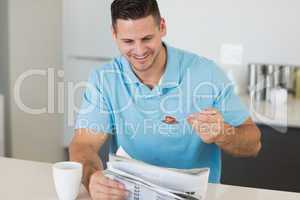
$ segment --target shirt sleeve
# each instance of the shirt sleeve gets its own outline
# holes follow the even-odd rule
[[[215,85],[215,97],[213,105],[213,107],[220,111],[223,117],[225,123],[227,123],[230,125],[235,127],[240,125],[244,123],[245,121],[250,115],[247,109],[238,96],[235,94],[234,89],[234,85],[227,77],[223,70],[215,64],[213,62],[212,66],[213,70],[212,76],[212,81]]]
[[[107,100],[104,93],[104,82],[100,80],[100,75],[97,70],[93,70],[90,74],[85,90],[83,94],[82,101],[79,113],[78,113],[75,125],[75,129],[83,128],[87,128],[97,132],[98,133],[104,133],[113,134],[113,126],[112,113]]]

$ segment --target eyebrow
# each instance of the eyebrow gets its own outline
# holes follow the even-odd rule
[[[142,39],[149,38],[150,37],[154,37],[154,34],[149,34],[151,35],[147,35],[141,38]],[[127,38],[123,38],[120,40],[125,41],[131,41],[134,39]]]

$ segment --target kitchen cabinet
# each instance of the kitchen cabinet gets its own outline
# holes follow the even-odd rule
[[[5,128],[4,126],[5,140],[1,133],[0,140],[4,141],[4,145],[0,144],[1,150],[5,144],[5,156],[21,159],[51,162],[63,159],[63,149],[61,145],[61,136],[63,131],[61,125],[63,120],[61,115],[54,111],[50,107],[50,96],[48,90],[50,86],[54,89],[61,79],[58,78],[54,80],[49,78],[49,71],[58,71],[62,69],[61,54],[62,4],[61,0],[45,0],[41,1],[31,0],[22,1],[18,0],[0,0],[0,93],[4,95],[4,110]],[[33,114],[32,109],[42,109],[44,113],[39,115]],[[39,71],[40,75],[34,74],[33,70]],[[23,104],[30,108],[28,111]],[[4,111],[0,107],[0,112]]]
[[[77,111],[80,107],[82,95],[84,90],[83,83],[87,81],[89,73],[92,68],[97,68],[101,66],[105,63],[110,62],[112,58],[119,54],[118,50],[113,40],[111,30],[110,7],[112,0],[98,1],[100,0],[91,0],[87,1],[83,0],[63,0],[63,56],[64,78],[65,84],[67,87],[64,96],[65,96],[64,133],[63,143],[64,147],[68,146],[74,133],[74,126],[76,119]]]
[[[294,127],[289,127],[287,133],[281,133],[265,125],[258,125],[262,133],[262,148],[259,154],[256,158],[235,158],[224,153],[222,156],[222,178],[221,183],[226,184],[244,186],[278,190],[282,190],[296,192],[300,192],[300,186],[299,182],[300,178],[300,161],[299,157],[300,153],[300,128]]]

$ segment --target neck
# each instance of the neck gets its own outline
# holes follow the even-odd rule
[[[165,66],[167,61],[167,51],[165,46],[163,44],[162,47],[158,55],[152,64],[152,67],[149,68],[149,70],[143,72],[139,72],[135,71],[136,75],[138,76],[142,83],[143,83],[152,89],[153,88],[158,84],[165,70]]]

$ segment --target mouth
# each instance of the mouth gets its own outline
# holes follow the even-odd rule
[[[149,54],[142,56],[133,56],[134,59],[140,61],[144,61],[148,58]]]

